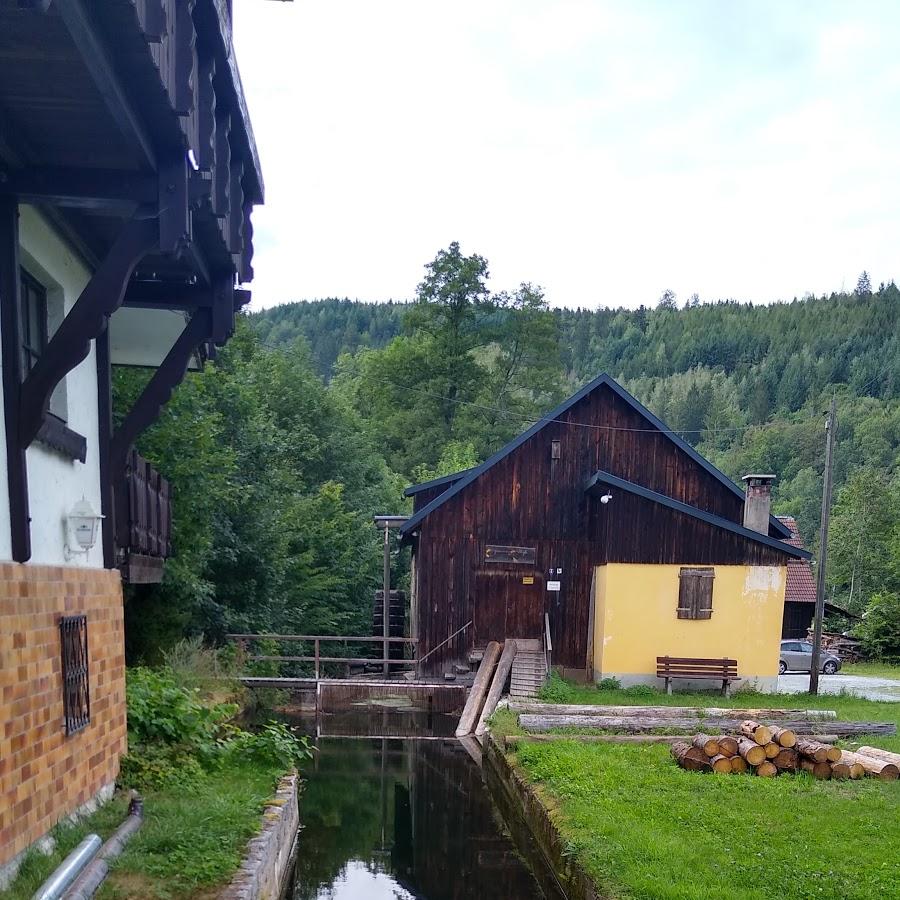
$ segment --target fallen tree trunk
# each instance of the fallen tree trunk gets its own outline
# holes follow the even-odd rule
[[[819,780],[827,780],[831,778],[831,764],[826,761],[815,761],[805,756],[800,758],[800,764],[801,770],[808,772],[815,778]]]
[[[765,745],[771,742],[772,736],[771,729],[767,726],[760,724],[757,720],[747,719],[740,723],[739,730],[742,735],[752,740],[761,745]]]
[[[720,746],[717,739],[708,735],[702,734],[696,734],[691,741],[692,746],[704,752],[707,757],[713,758],[720,754]]]
[[[869,746],[860,746],[856,752],[863,755],[880,759],[894,764],[900,767],[900,753],[890,751]]]
[[[685,741],[680,741],[673,744],[671,748],[671,754],[682,768],[692,771],[712,771],[712,766],[708,758],[702,750],[698,750]]]
[[[772,728],[772,740],[784,748],[791,748],[795,746],[797,741],[796,733],[791,729],[774,726]]]
[[[897,780],[900,775],[900,767],[890,762],[874,757],[848,751],[841,751],[839,761],[846,763],[858,763],[863,767],[868,775],[887,781]]]
[[[750,766],[757,766],[766,761],[766,754],[764,748],[749,738],[741,738],[738,742],[738,753]]]
[[[697,715],[698,707],[668,706],[628,706],[581,704],[556,704],[525,700],[510,700],[508,707],[512,712],[539,715],[610,715],[614,716],[663,717],[668,716],[677,718]],[[769,709],[751,709],[703,707],[703,714],[708,717],[736,719],[740,721],[750,718],[758,720],[833,720],[838,717],[835,710]]]
[[[738,732],[741,721],[728,718],[702,718],[694,716],[673,718],[653,717],[589,715],[555,715],[522,713],[519,717],[519,724],[528,731],[543,732],[562,727],[604,730],[625,733],[639,733],[660,730],[676,730],[691,734],[704,731]],[[821,731],[830,735],[847,736],[866,734],[893,735],[897,730],[895,724],[883,722],[875,723],[860,722],[816,721],[811,720],[785,723],[786,727],[801,735],[816,735]]]

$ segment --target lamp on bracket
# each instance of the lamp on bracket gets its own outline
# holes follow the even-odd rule
[[[71,509],[66,516],[66,538],[65,556],[67,560],[79,555],[86,554],[95,546],[101,523],[104,516],[95,512],[89,501],[82,497]]]

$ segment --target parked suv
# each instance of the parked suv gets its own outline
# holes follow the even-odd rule
[[[797,640],[782,640],[780,648],[779,675],[789,671],[810,671],[811,667],[813,647],[810,642]],[[833,653],[821,650],[821,671],[825,674],[833,674],[839,671],[841,667],[841,659]]]

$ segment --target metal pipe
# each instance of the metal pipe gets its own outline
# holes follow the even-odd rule
[[[96,834],[90,834],[67,856],[56,870],[41,886],[33,896],[31,900],[59,900],[65,891],[75,880],[86,866],[96,855],[102,844],[101,838]]]

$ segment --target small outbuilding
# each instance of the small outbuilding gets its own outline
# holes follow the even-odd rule
[[[788,542],[791,530],[769,513],[772,475],[747,475],[743,491],[608,375],[600,375],[478,467],[407,488],[414,512],[400,530],[412,547],[411,626],[425,670],[433,673],[476,661],[489,641],[511,639],[542,647],[565,676],[587,679],[614,676],[627,683],[656,683],[656,657],[737,658],[740,677],[765,687],[776,678],[788,562],[810,557],[805,550]]]

